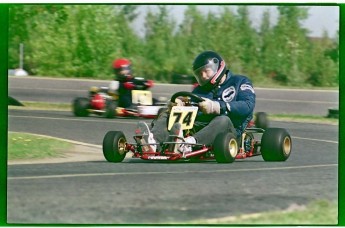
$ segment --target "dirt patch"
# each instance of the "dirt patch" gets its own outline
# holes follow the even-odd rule
[[[8,165],[17,164],[25,164],[46,163],[58,163],[73,162],[90,161],[94,161],[105,160],[102,150],[101,146],[90,146],[77,144],[73,144],[75,145],[69,150],[59,157],[50,158],[38,159],[16,159],[9,161],[8,160]]]

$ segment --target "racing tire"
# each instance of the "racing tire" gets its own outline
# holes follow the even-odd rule
[[[114,101],[110,100],[106,100],[106,105],[104,115],[107,118],[114,118],[116,114],[116,107],[117,107]]]
[[[236,138],[234,134],[229,132],[225,133],[221,133],[217,135],[214,141],[213,148],[213,150],[215,157],[217,163],[232,163],[235,159],[238,152],[238,146]]]
[[[264,160],[267,161],[286,161],[290,155],[291,154],[292,144],[291,138],[290,134],[285,130],[287,129],[279,128],[268,128],[263,134],[261,140],[261,154]]]
[[[81,97],[77,97],[79,98],[74,99],[73,104],[73,112],[75,116],[80,117],[87,117],[89,114],[88,108],[90,107],[90,103],[88,98]]]
[[[255,116],[256,117],[255,120],[255,126],[258,128],[267,129],[269,126],[268,116],[267,113],[263,112],[257,112]]]
[[[125,149],[127,141],[122,131],[108,131],[103,140],[103,147],[102,145],[103,150],[103,154],[105,158],[108,162],[114,162],[114,163],[123,161],[126,155],[126,151]]]

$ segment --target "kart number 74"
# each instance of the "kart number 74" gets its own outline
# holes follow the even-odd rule
[[[184,130],[193,128],[194,122],[197,114],[198,108],[199,107],[189,106],[176,106],[172,107],[169,118],[168,126],[168,130],[170,130],[172,128],[173,124],[177,122],[181,123],[182,127]]]

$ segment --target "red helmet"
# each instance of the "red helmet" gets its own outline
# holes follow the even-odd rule
[[[131,63],[128,59],[122,58],[121,58],[113,61],[112,67],[113,67],[115,75],[115,79],[120,81],[124,81],[129,80],[133,78],[132,73],[131,67]]]

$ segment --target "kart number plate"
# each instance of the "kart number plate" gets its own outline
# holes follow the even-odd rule
[[[196,116],[197,115],[198,107],[190,106],[175,106],[173,107],[172,107],[169,118],[168,129],[169,130],[172,128],[173,124],[177,122],[181,123],[182,127],[183,130],[192,129],[193,127]]]
[[[132,102],[133,104],[146,105],[152,105],[152,95],[151,91],[143,90],[132,90]]]

